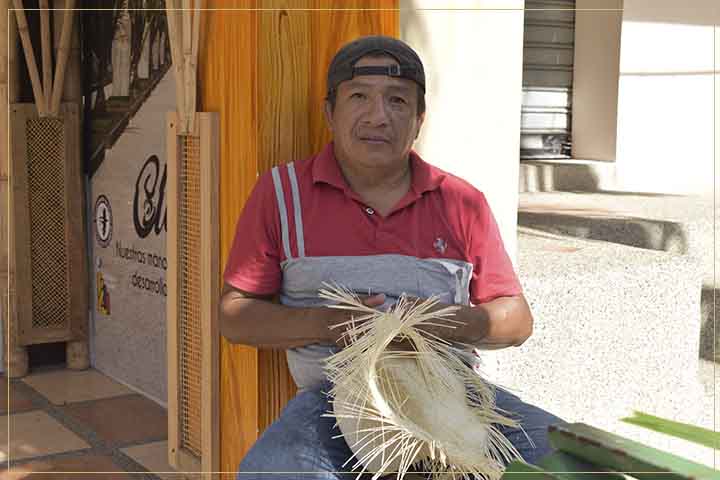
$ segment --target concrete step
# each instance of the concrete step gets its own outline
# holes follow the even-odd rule
[[[520,194],[518,217],[518,226],[530,231],[610,243],[692,257],[698,260],[702,278],[702,288],[700,293],[701,327],[699,351],[701,358],[714,359],[714,351],[720,355],[720,328],[714,328],[713,311],[720,311],[720,294],[717,290],[713,272],[720,271],[720,260],[715,256],[714,227],[719,221],[720,212],[715,211],[711,197],[629,193],[625,192],[542,192]]]
[[[610,190],[614,189],[615,170],[615,162],[569,159],[544,159],[540,160],[521,160],[519,174],[519,192],[588,191]]]
[[[583,213],[568,214],[564,213],[520,210],[518,214],[518,225],[555,234],[609,242],[647,249],[663,251],[676,254],[684,254],[689,253],[689,243],[685,224],[670,221],[609,215],[605,216],[594,216]]]

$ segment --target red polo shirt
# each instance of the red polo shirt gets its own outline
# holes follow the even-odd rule
[[[474,305],[502,296],[519,295],[522,290],[503,245],[497,225],[484,194],[465,181],[425,162],[414,152],[410,154],[412,181],[410,190],[385,218],[372,210],[350,189],[339,168],[330,142],[319,154],[295,163],[300,198],[306,256],[357,256],[396,254],[427,258],[446,258],[467,261],[473,265],[469,297]],[[282,276],[280,263],[285,260],[281,237],[281,227],[275,190],[270,172],[266,172],[258,180],[237,223],[236,233],[224,274],[225,281],[235,288],[257,294],[273,294],[280,291]],[[287,167],[279,168],[287,208],[292,256],[298,256],[293,201]]]

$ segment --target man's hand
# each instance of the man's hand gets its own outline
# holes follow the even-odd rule
[[[328,340],[344,347],[342,337],[347,329],[347,325],[339,326],[339,325],[350,321],[353,316],[359,316],[359,313],[350,311],[325,307],[329,312],[326,319],[326,323],[328,330]],[[367,296],[361,295],[358,296],[364,305],[373,308],[381,306],[386,300],[385,294],[379,294]]]
[[[440,319],[436,321],[436,325],[422,325],[418,327],[432,335],[446,340],[466,344],[479,349],[492,350],[521,345],[532,333],[533,318],[528,305],[523,295],[509,297],[500,297],[486,303],[473,306],[463,306],[451,317],[454,322],[446,322]],[[411,344],[407,341],[393,343],[393,347],[406,350],[413,349]],[[448,304],[438,303],[430,308],[430,312],[436,311],[448,306]],[[407,299],[416,303],[425,301],[416,297],[412,297]],[[441,326],[446,323],[450,328]]]

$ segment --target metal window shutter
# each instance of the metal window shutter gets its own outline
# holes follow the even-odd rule
[[[575,9],[575,0],[525,0],[523,73],[523,94],[521,120],[521,158],[569,158],[571,149],[571,110]]]

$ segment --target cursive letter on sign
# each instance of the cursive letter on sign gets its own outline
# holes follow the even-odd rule
[[[140,238],[146,238],[153,230],[157,235],[162,230],[167,231],[166,220],[166,209],[164,204],[167,175],[167,170],[165,164],[160,175],[160,163],[156,155],[152,155],[145,162],[136,181],[133,205],[133,219],[136,232]]]

